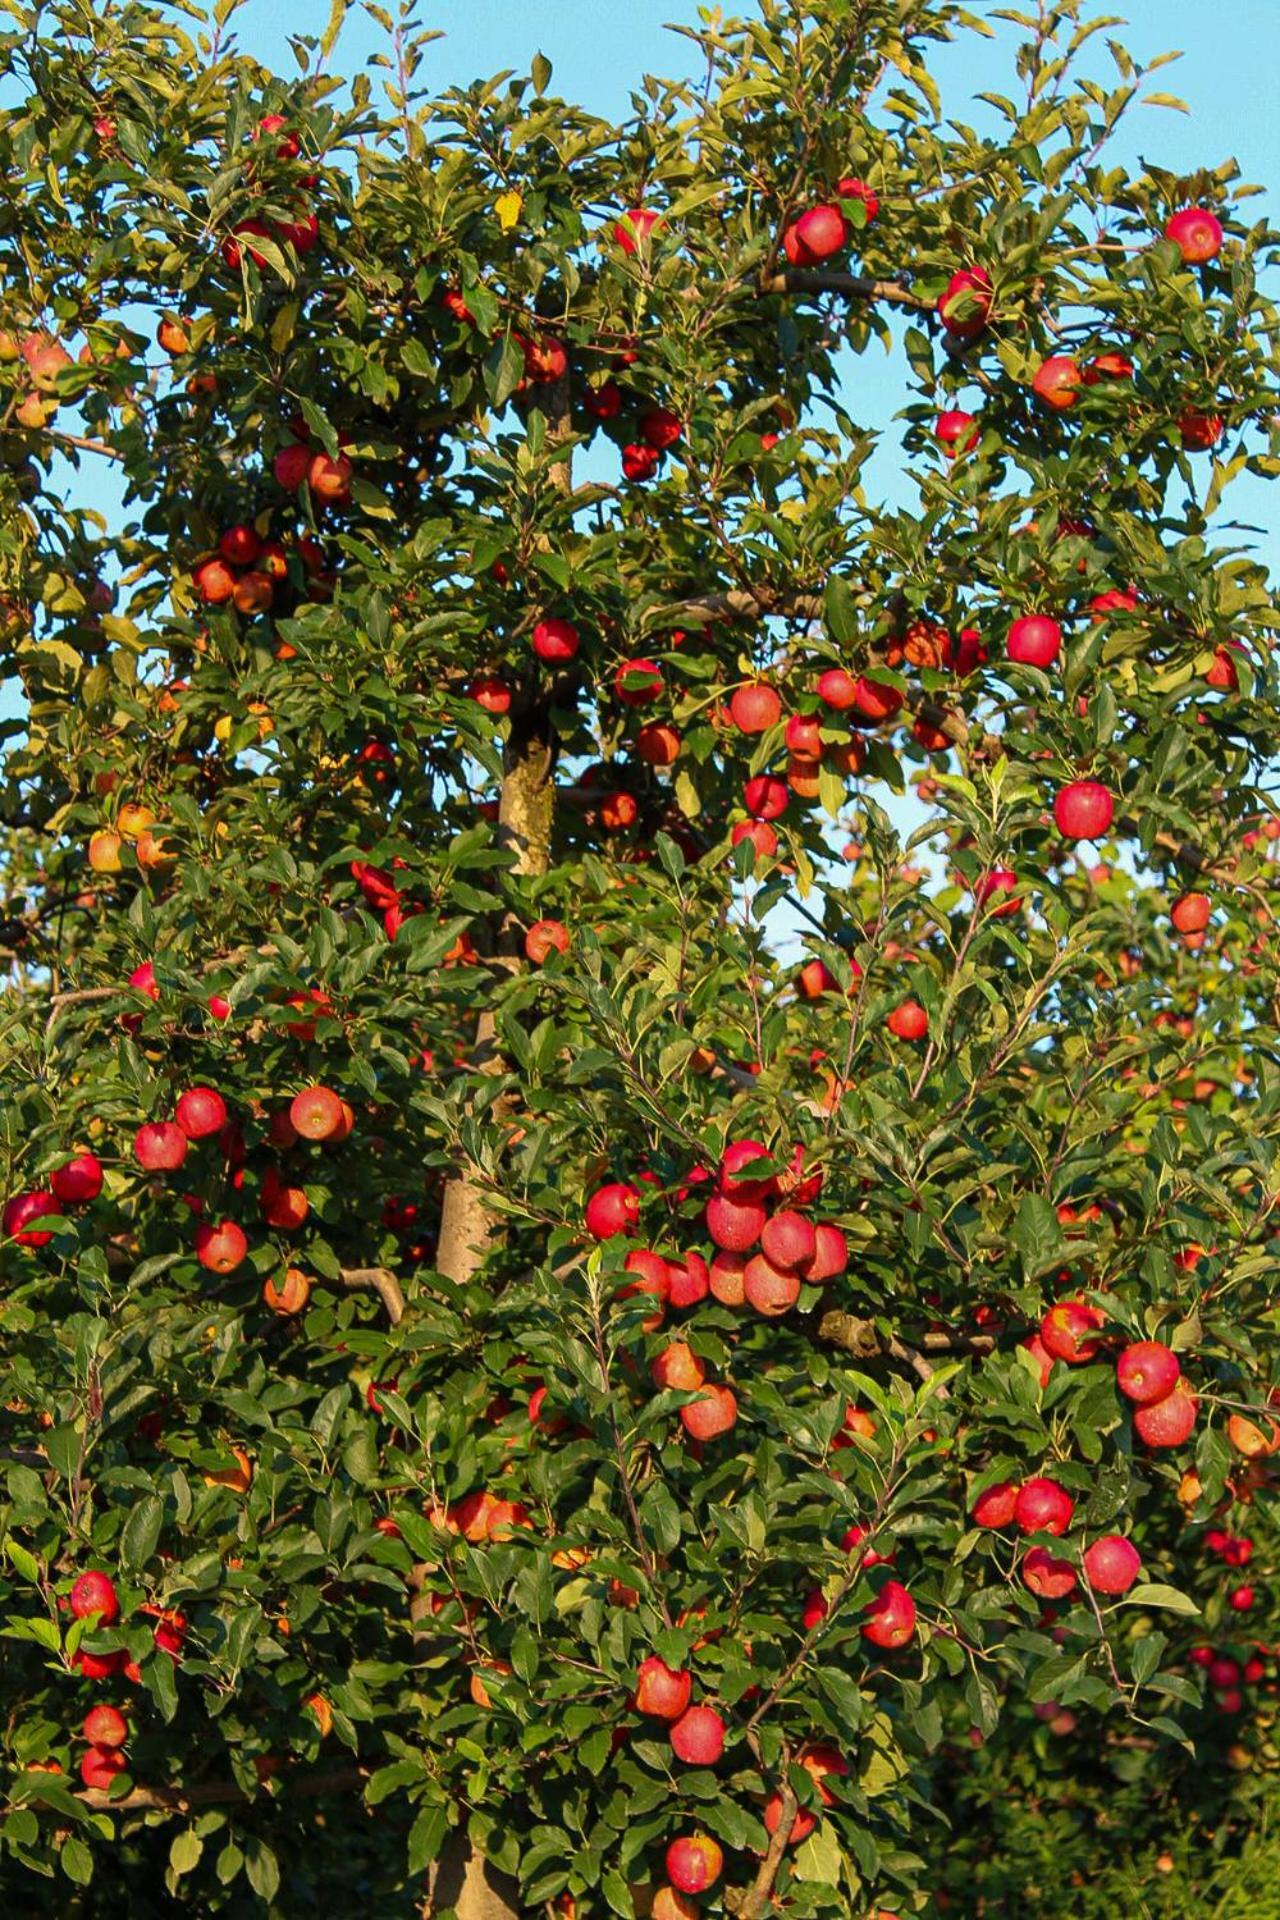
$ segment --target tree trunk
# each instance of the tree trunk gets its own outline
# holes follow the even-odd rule
[[[515,854],[515,873],[524,876],[543,876],[550,868],[554,818],[557,741],[545,693],[515,710],[505,753],[499,808],[500,842]],[[460,1920],[515,1920],[521,1911],[516,1882],[491,1866],[472,1846],[464,1831],[451,1836],[433,1873],[424,1912],[428,1918],[452,1908]],[[477,1169],[467,1166],[448,1182],[444,1193],[436,1268],[455,1283],[465,1283],[479,1270],[496,1237],[498,1227],[485,1206]],[[547,445],[562,445],[572,433],[568,377],[549,388],[546,397]],[[483,1009],[477,1020],[475,1061],[482,1071],[498,1073],[503,1068],[492,1010]],[[571,488],[571,461],[568,451],[549,471],[550,484],[565,497]]]

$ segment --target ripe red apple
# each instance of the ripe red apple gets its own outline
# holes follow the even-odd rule
[[[1216,258],[1222,248],[1224,237],[1222,225],[1211,211],[1201,208],[1186,208],[1171,215],[1164,227],[1164,236],[1178,246],[1185,264],[1204,264]]]
[[[705,1369],[703,1363],[684,1341],[672,1341],[656,1356],[651,1366],[651,1376],[659,1390],[694,1391],[702,1387],[705,1381]]]
[[[1117,1360],[1117,1383],[1121,1392],[1130,1400],[1141,1406],[1159,1400],[1172,1391],[1180,1376],[1180,1365],[1177,1355],[1168,1347],[1156,1341],[1133,1342],[1123,1350]]]
[[[176,1170],[185,1160],[189,1142],[187,1136],[175,1122],[155,1122],[143,1124],[136,1132],[134,1142],[134,1154],[140,1165],[147,1171],[163,1171]]]
[[[494,676],[485,676],[473,682],[468,690],[470,697],[486,711],[495,715],[504,715],[510,710],[512,699],[511,689],[505,682]]]
[[[650,409],[640,417],[640,429],[643,440],[651,447],[661,452],[667,450],[681,440],[683,432],[683,425],[678,415],[666,408],[658,406]]]
[[[841,1549],[850,1554],[860,1549],[863,1541],[872,1536],[870,1528],[855,1523],[846,1530],[841,1539]],[[896,1560],[896,1552],[882,1553],[870,1547],[861,1551],[859,1561],[861,1568],[870,1569],[880,1564],[892,1565]]]
[[[1097,1592],[1110,1595],[1124,1594],[1133,1586],[1141,1572],[1141,1557],[1128,1538],[1117,1535],[1108,1535],[1096,1540],[1084,1553],[1082,1558],[1085,1575],[1091,1587]]]
[[[251,567],[257,561],[262,549],[262,539],[253,526],[245,524],[236,524],[224,531],[220,537],[218,544],[221,557],[230,567]]]
[[[91,1708],[85,1716],[82,1730],[84,1739],[92,1745],[102,1748],[116,1748],[124,1746],[128,1737],[128,1727],[124,1716],[114,1705],[98,1704]]]
[[[768,1147],[758,1140],[746,1138],[732,1141],[725,1147],[716,1174],[717,1190],[738,1202],[766,1200],[777,1191],[778,1177],[770,1168],[773,1157]]]
[[[526,933],[524,941],[524,953],[531,964],[541,966],[553,951],[563,953],[568,951],[570,940],[568,929],[557,919],[543,919],[532,923]]]
[[[794,1306],[800,1294],[800,1279],[795,1273],[777,1268],[762,1254],[757,1254],[747,1262],[743,1274],[743,1294],[745,1302],[766,1318],[780,1317]]]
[[[975,1500],[971,1509],[971,1517],[977,1526],[990,1529],[1000,1529],[1010,1526],[1014,1520],[1019,1488],[1015,1483],[1001,1482],[986,1488]]]
[[[814,959],[806,963],[796,976],[795,987],[798,997],[805,1000],[815,1000],[828,993],[839,991],[838,984],[834,976],[823,961]]]
[[[716,1193],[707,1202],[705,1217],[706,1229],[716,1246],[730,1252],[745,1253],[751,1250],[759,1240],[766,1222],[766,1211],[763,1204],[754,1200],[741,1200],[735,1195]]]
[[[1068,784],[1059,790],[1054,802],[1054,817],[1060,833],[1067,839],[1099,840],[1109,831],[1114,815],[1114,800],[1107,788],[1095,780],[1080,780]]]
[[[227,1122],[227,1109],[222,1097],[214,1090],[205,1085],[187,1089],[178,1099],[175,1110],[175,1122],[190,1141],[198,1140],[222,1131]]]
[[[847,1241],[842,1231],[829,1222],[818,1222],[815,1227],[815,1248],[813,1257],[801,1270],[801,1276],[807,1284],[820,1284],[844,1274],[848,1267],[849,1255]]]
[[[580,646],[580,635],[573,623],[561,618],[549,618],[541,621],[534,627],[531,644],[536,657],[549,664],[565,663],[575,658]]]
[[[893,717],[902,707],[905,698],[900,690],[888,683],[863,675],[857,679],[854,690],[853,707],[860,720],[877,725]]]
[[[1252,1585],[1245,1584],[1230,1591],[1228,1595],[1228,1606],[1237,1613],[1249,1612],[1252,1608],[1255,1600],[1255,1590]]]
[[[915,1604],[906,1588],[899,1582],[890,1580],[864,1611],[864,1620],[861,1630],[863,1637],[875,1646],[883,1649],[896,1650],[906,1645],[914,1635],[916,1618]]]
[[[192,580],[199,597],[204,604],[213,606],[225,604],[233,599],[236,585],[235,575],[221,558],[204,561],[193,570]]]
[[[712,1297],[722,1304],[731,1307],[741,1307],[745,1302],[745,1270],[747,1263],[745,1255],[720,1249],[711,1260],[709,1271],[709,1289]]]
[[[820,761],[823,750],[819,719],[815,716],[792,714],[788,719],[784,736],[785,746],[793,759]]]
[[[788,788],[784,782],[772,776],[758,775],[747,780],[743,790],[744,804],[748,813],[758,820],[770,821],[779,817],[785,812],[789,798]]]
[[[935,420],[934,435],[938,442],[947,449],[952,458],[971,451],[980,443],[981,430],[974,415],[963,410],[951,409],[940,412]]]
[[[1083,366],[1083,383],[1088,386],[1098,385],[1104,380],[1133,380],[1135,373],[1134,362],[1125,354],[1112,350],[1096,356]]]
[[[305,443],[291,443],[278,450],[273,461],[273,474],[277,483],[287,492],[296,492],[306,479],[310,468],[312,456],[310,448]]]
[[[1075,406],[1084,380],[1080,363],[1070,356],[1054,355],[1043,361],[1033,377],[1032,388],[1038,398],[1053,411],[1065,411]]]
[[[798,1808],[795,1813],[788,1841],[789,1846],[799,1845],[813,1832],[817,1824],[817,1817],[806,1808]],[[780,1794],[774,1793],[765,1804],[763,1819],[766,1830],[770,1835],[775,1834],[782,1820],[782,1802]]]
[[[232,1273],[241,1265],[247,1253],[247,1239],[235,1221],[223,1220],[217,1224],[203,1223],[197,1227],[194,1239],[195,1252],[199,1264],[212,1272],[223,1275]]]
[[[113,1624],[119,1617],[119,1601],[114,1583],[107,1574],[98,1570],[89,1570],[78,1577],[71,1589],[69,1599],[71,1614],[77,1619],[88,1619],[97,1615],[97,1624],[104,1627]]]
[[[1198,1412],[1198,1400],[1184,1378],[1179,1378],[1170,1391],[1161,1397],[1137,1408],[1133,1420],[1135,1433],[1146,1445],[1153,1448],[1174,1447],[1183,1444],[1193,1430]]]
[[[649,1656],[640,1663],[632,1704],[637,1712],[670,1721],[677,1721],[689,1706],[692,1689],[692,1677],[687,1671],[670,1669],[658,1656]]]
[[[994,868],[980,880],[975,889],[975,902],[986,907],[992,918],[1010,916],[1020,909],[1022,902],[1017,893],[1018,881],[1015,871],[1007,868]]]
[[[639,730],[635,739],[635,749],[638,757],[651,766],[662,767],[671,765],[678,757],[680,749],[680,735],[674,726],[664,722],[649,723]]]
[[[792,1209],[781,1209],[767,1221],[761,1235],[762,1256],[776,1268],[790,1272],[806,1268],[813,1260],[817,1252],[816,1233],[813,1223],[804,1215]]]
[[[653,659],[643,658],[623,662],[616,670],[613,683],[616,696],[625,704],[635,706],[646,704],[659,697],[663,688],[663,679],[660,667]]]
[[[735,847],[747,840],[752,844],[756,859],[761,860],[771,858],[777,851],[778,837],[774,829],[762,820],[749,820],[735,824],[731,831],[731,844]]]
[[[629,1252],[624,1263],[624,1270],[637,1276],[635,1280],[620,1289],[617,1298],[621,1301],[644,1294],[651,1295],[657,1304],[657,1312],[643,1321],[645,1332],[655,1331],[662,1323],[671,1285],[670,1269],[665,1259],[650,1249],[636,1249]]]
[[[87,1788],[102,1791],[108,1790],[116,1776],[127,1769],[127,1761],[124,1753],[117,1748],[90,1746],[80,1760],[79,1769],[82,1780]]]
[[[775,689],[765,683],[752,683],[737,688],[731,698],[729,708],[734,725],[744,734],[762,734],[780,722],[782,709],[780,698]]]
[[[737,1419],[737,1400],[731,1389],[726,1386],[710,1384],[701,1388],[696,1399],[685,1404],[680,1410],[681,1422],[689,1436],[696,1441],[705,1441],[718,1437],[732,1429]]]
[[[1069,1561],[1056,1557],[1047,1548],[1037,1547],[1029,1550],[1022,1563],[1022,1577],[1029,1590],[1040,1599],[1062,1599],[1077,1586],[1077,1575],[1074,1567]]]
[[[621,465],[624,478],[634,482],[644,482],[654,478],[659,469],[662,456],[658,449],[644,442],[636,442],[625,445],[622,450]]]
[[[679,1309],[690,1307],[707,1297],[710,1287],[710,1275],[706,1261],[699,1252],[691,1250],[681,1260],[668,1263],[669,1281],[669,1301],[672,1307]]]
[[[600,1187],[587,1200],[584,1216],[587,1232],[594,1238],[601,1241],[634,1231],[639,1221],[640,1194],[634,1186],[621,1182],[613,1182]]]
[[[46,1189],[35,1189],[18,1194],[8,1201],[0,1218],[0,1231],[5,1239],[13,1240],[18,1245],[34,1249],[47,1245],[53,1237],[52,1231],[37,1228],[31,1223],[41,1218],[56,1217],[60,1214],[60,1207],[52,1192]]]
[[[1105,1316],[1100,1309],[1082,1299],[1078,1298],[1057,1303],[1042,1316],[1039,1332],[1044,1347],[1054,1358],[1074,1365],[1089,1361],[1099,1352],[1100,1342],[1089,1337],[1094,1330],[1105,1324]]]
[[[715,1766],[722,1756],[725,1742],[725,1727],[720,1715],[712,1708],[701,1705],[689,1707],[672,1725],[670,1735],[671,1745],[676,1758],[688,1765]]]
[[[323,1086],[313,1086],[303,1089],[292,1098],[289,1110],[289,1121],[295,1133],[301,1138],[317,1142],[329,1140],[338,1134],[343,1125],[343,1104],[339,1096],[330,1088]]]
[[[705,1892],[716,1883],[723,1868],[724,1858],[720,1845],[709,1836],[698,1834],[677,1839],[669,1845],[665,1858],[666,1873],[671,1884],[680,1893],[693,1894]]]
[[[854,176],[845,176],[838,181],[836,188],[836,194],[839,199],[860,202],[864,210],[866,225],[870,225],[875,219],[879,210],[878,196],[864,181]]]
[[[802,267],[815,265],[839,252],[847,243],[850,230],[839,207],[835,205],[818,205],[807,210],[785,228],[782,241],[784,253],[791,265]]]
[[[662,1886],[654,1894],[650,1911],[650,1920],[698,1920],[700,1910],[695,1902],[671,1886]]]
[[[1035,1476],[1025,1482],[1017,1493],[1014,1514],[1015,1522],[1022,1533],[1045,1533],[1055,1536],[1062,1536],[1071,1524],[1075,1503],[1069,1492],[1057,1482],[1045,1476]]]
[[[343,454],[333,457],[320,451],[312,457],[307,472],[307,482],[313,496],[321,503],[331,505],[345,504],[350,498],[354,470],[351,461]]]
[[[1225,430],[1225,421],[1222,415],[1193,407],[1186,407],[1177,416],[1177,425],[1182,447],[1188,451],[1210,451],[1221,439]]]
[[[994,301],[992,284],[986,270],[979,268],[957,270],[937,302],[937,311],[945,330],[958,340],[971,340],[982,332],[990,317]]]
[[[1061,629],[1057,622],[1044,616],[1027,616],[1014,622],[1010,628],[1007,643],[1007,652],[1009,659],[1020,664],[1027,664],[1043,669],[1051,665],[1057,658],[1061,647],[1062,637]]]
[[[857,684],[853,677],[842,668],[832,668],[823,672],[817,680],[816,691],[819,698],[827,705],[838,711],[846,711],[854,706],[857,695]]]
[[[1212,911],[1212,902],[1207,894],[1191,892],[1180,896],[1173,904],[1170,917],[1175,929],[1184,934],[1193,934],[1203,931],[1208,925]]]
[[[101,1162],[91,1153],[83,1152],[50,1174],[50,1184],[54,1198],[65,1204],[88,1204],[98,1197],[102,1189],[104,1176]]]
[[[890,1012],[886,1020],[887,1029],[898,1038],[909,1041],[916,1041],[924,1037],[928,1030],[929,1023],[927,1011],[912,999],[908,999]]]

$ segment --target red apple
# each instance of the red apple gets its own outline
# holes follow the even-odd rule
[[[670,1843],[665,1858],[666,1873],[671,1885],[680,1893],[692,1894],[705,1892],[714,1885],[723,1868],[724,1858],[720,1845],[708,1836],[699,1834],[680,1838]]]
[[[977,1526],[990,1529],[1000,1529],[1010,1526],[1014,1520],[1019,1488],[1015,1483],[1001,1482],[986,1488],[975,1500],[971,1509],[971,1517]]]
[[[175,1110],[175,1121],[190,1142],[221,1132],[227,1122],[227,1109],[221,1095],[205,1085],[187,1089],[178,1099]]]
[[[1033,377],[1032,388],[1038,398],[1053,411],[1065,411],[1075,406],[1084,380],[1081,366],[1074,358],[1064,355],[1054,355],[1043,361]]]
[[[1204,264],[1216,258],[1222,248],[1224,237],[1222,225],[1211,211],[1201,208],[1186,208],[1171,215],[1164,227],[1164,236],[1178,246],[1185,264]]]
[[[698,1397],[680,1408],[681,1422],[689,1436],[696,1441],[705,1441],[718,1437],[732,1429],[737,1419],[737,1400],[731,1389],[723,1385],[706,1385],[699,1390]]]
[[[1022,1563],[1022,1577],[1029,1590],[1039,1598],[1052,1600],[1066,1597],[1077,1586],[1077,1574],[1071,1562],[1054,1556],[1047,1548],[1037,1547],[1028,1551]]]
[[[178,1169],[185,1159],[189,1143],[187,1136],[175,1122],[156,1122],[144,1124],[136,1131],[134,1142],[134,1154],[140,1165],[147,1171],[169,1171]]]
[[[687,1671],[670,1669],[658,1656],[649,1656],[640,1663],[632,1704],[637,1712],[670,1721],[677,1721],[689,1706],[692,1688],[692,1677]]]
[[[1089,1361],[1099,1352],[1100,1342],[1089,1337],[1094,1330],[1105,1324],[1105,1316],[1100,1309],[1082,1299],[1078,1298],[1057,1303],[1042,1316],[1039,1332],[1044,1347],[1054,1358],[1074,1365]]]
[[[55,1198],[65,1204],[88,1204],[98,1197],[102,1189],[104,1176],[101,1163],[92,1153],[84,1152],[54,1171],[50,1177],[50,1187]]]
[[[892,1010],[886,1018],[887,1029],[898,1038],[909,1041],[916,1041],[924,1037],[928,1030],[929,1023],[927,1011],[914,1000],[908,999]]]
[[[614,1182],[597,1189],[587,1200],[584,1217],[587,1230],[592,1237],[601,1241],[634,1231],[639,1221],[640,1196],[638,1190],[628,1183]]]
[[[52,1192],[46,1189],[34,1189],[15,1195],[6,1205],[0,1218],[0,1231],[5,1239],[11,1239],[19,1245],[34,1249],[47,1245],[53,1237],[52,1231],[37,1228],[32,1223],[41,1218],[60,1216],[60,1207]]]
[[[916,1618],[915,1605],[908,1591],[900,1582],[890,1580],[864,1611],[864,1622],[861,1629],[863,1637],[873,1645],[883,1649],[896,1650],[906,1645],[914,1635]]]
[[[1026,1481],[1017,1493],[1014,1514],[1015,1522],[1022,1533],[1045,1533],[1055,1536],[1064,1535],[1071,1523],[1075,1505],[1073,1497],[1057,1482],[1047,1477],[1037,1476]]]
[[[71,1588],[69,1602],[72,1615],[77,1619],[88,1619],[96,1616],[96,1624],[104,1627],[113,1624],[119,1617],[119,1601],[114,1583],[108,1575],[98,1570],[89,1570],[79,1576]]]
[[[1160,1400],[1170,1393],[1180,1377],[1180,1365],[1177,1355],[1168,1347],[1156,1341],[1134,1342],[1122,1351],[1117,1360],[1117,1383],[1122,1393],[1133,1402],[1143,1405]]]
[[[576,656],[580,645],[580,636],[576,627],[569,621],[559,618],[541,620],[533,629],[532,648],[537,657],[547,663],[558,664],[570,661]]]
[[[1144,1444],[1153,1448],[1175,1447],[1184,1443],[1194,1428],[1198,1410],[1198,1400],[1184,1378],[1179,1378],[1169,1392],[1159,1398],[1136,1408],[1133,1421],[1135,1431]]]
[[[1054,801],[1054,817],[1059,830],[1065,839],[1100,840],[1109,831],[1114,815],[1114,800],[1107,788],[1095,780],[1078,780],[1060,789]]]
[[[1057,659],[1061,647],[1062,635],[1058,622],[1043,616],[1027,616],[1014,622],[1010,628],[1007,643],[1007,652],[1009,659],[1020,664],[1026,664],[1045,669]]]
[[[764,683],[752,683],[736,689],[730,701],[729,710],[735,726],[744,734],[762,734],[777,724],[781,718],[781,701],[775,689]]]
[[[1138,1552],[1127,1538],[1116,1534],[1100,1537],[1082,1555],[1084,1571],[1090,1586],[1099,1594],[1117,1595],[1127,1592],[1139,1577],[1142,1562]]]
[[[194,1240],[196,1256],[200,1265],[212,1272],[222,1275],[233,1273],[241,1264],[247,1253],[247,1239],[235,1221],[223,1220],[217,1224],[203,1223],[197,1227]]]
[[[688,1765],[715,1766],[723,1755],[725,1739],[725,1724],[716,1710],[706,1706],[690,1706],[672,1726],[670,1736],[672,1749],[677,1759]]]

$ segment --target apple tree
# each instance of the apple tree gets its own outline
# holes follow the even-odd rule
[[[1113,158],[1127,111],[1170,99],[1079,0],[1006,13],[989,57],[998,139],[945,116],[929,61],[943,41],[992,29],[952,0],[777,0],[691,28],[697,83],[644,78],[619,126],[558,99],[550,67],[433,93],[431,35],[406,5],[370,68],[341,79],[343,0],[279,76],[239,48],[235,7],[7,0],[0,142],[0,584],[5,674],[3,1013],[4,1878],[36,1913],[186,1912],[303,1912],[346,1895],[390,1912],[810,1915],[946,1911],[947,1757],[967,1744],[1016,1755],[1031,1723],[1145,1765],[1249,1729],[1270,1668],[1278,1170],[1274,599],[1231,490],[1277,473],[1274,236],[1228,162],[1187,179]]]

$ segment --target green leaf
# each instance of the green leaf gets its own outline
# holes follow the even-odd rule
[[[72,1834],[66,1837],[59,1851],[59,1863],[65,1876],[76,1885],[87,1886],[92,1881],[94,1868],[93,1857],[89,1848],[79,1836]]]
[[[1156,1583],[1144,1583],[1132,1589],[1124,1598],[1122,1605],[1153,1607],[1189,1617],[1198,1617],[1202,1611],[1199,1605],[1187,1595],[1172,1586]]]
[[[179,1877],[193,1870],[201,1858],[204,1848],[204,1841],[191,1827],[175,1835],[171,1843],[169,1855],[170,1866],[175,1875]]]
[[[148,1494],[132,1508],[121,1535],[120,1553],[122,1566],[129,1569],[142,1569],[152,1560],[158,1543],[164,1519],[164,1503],[156,1494]]]

